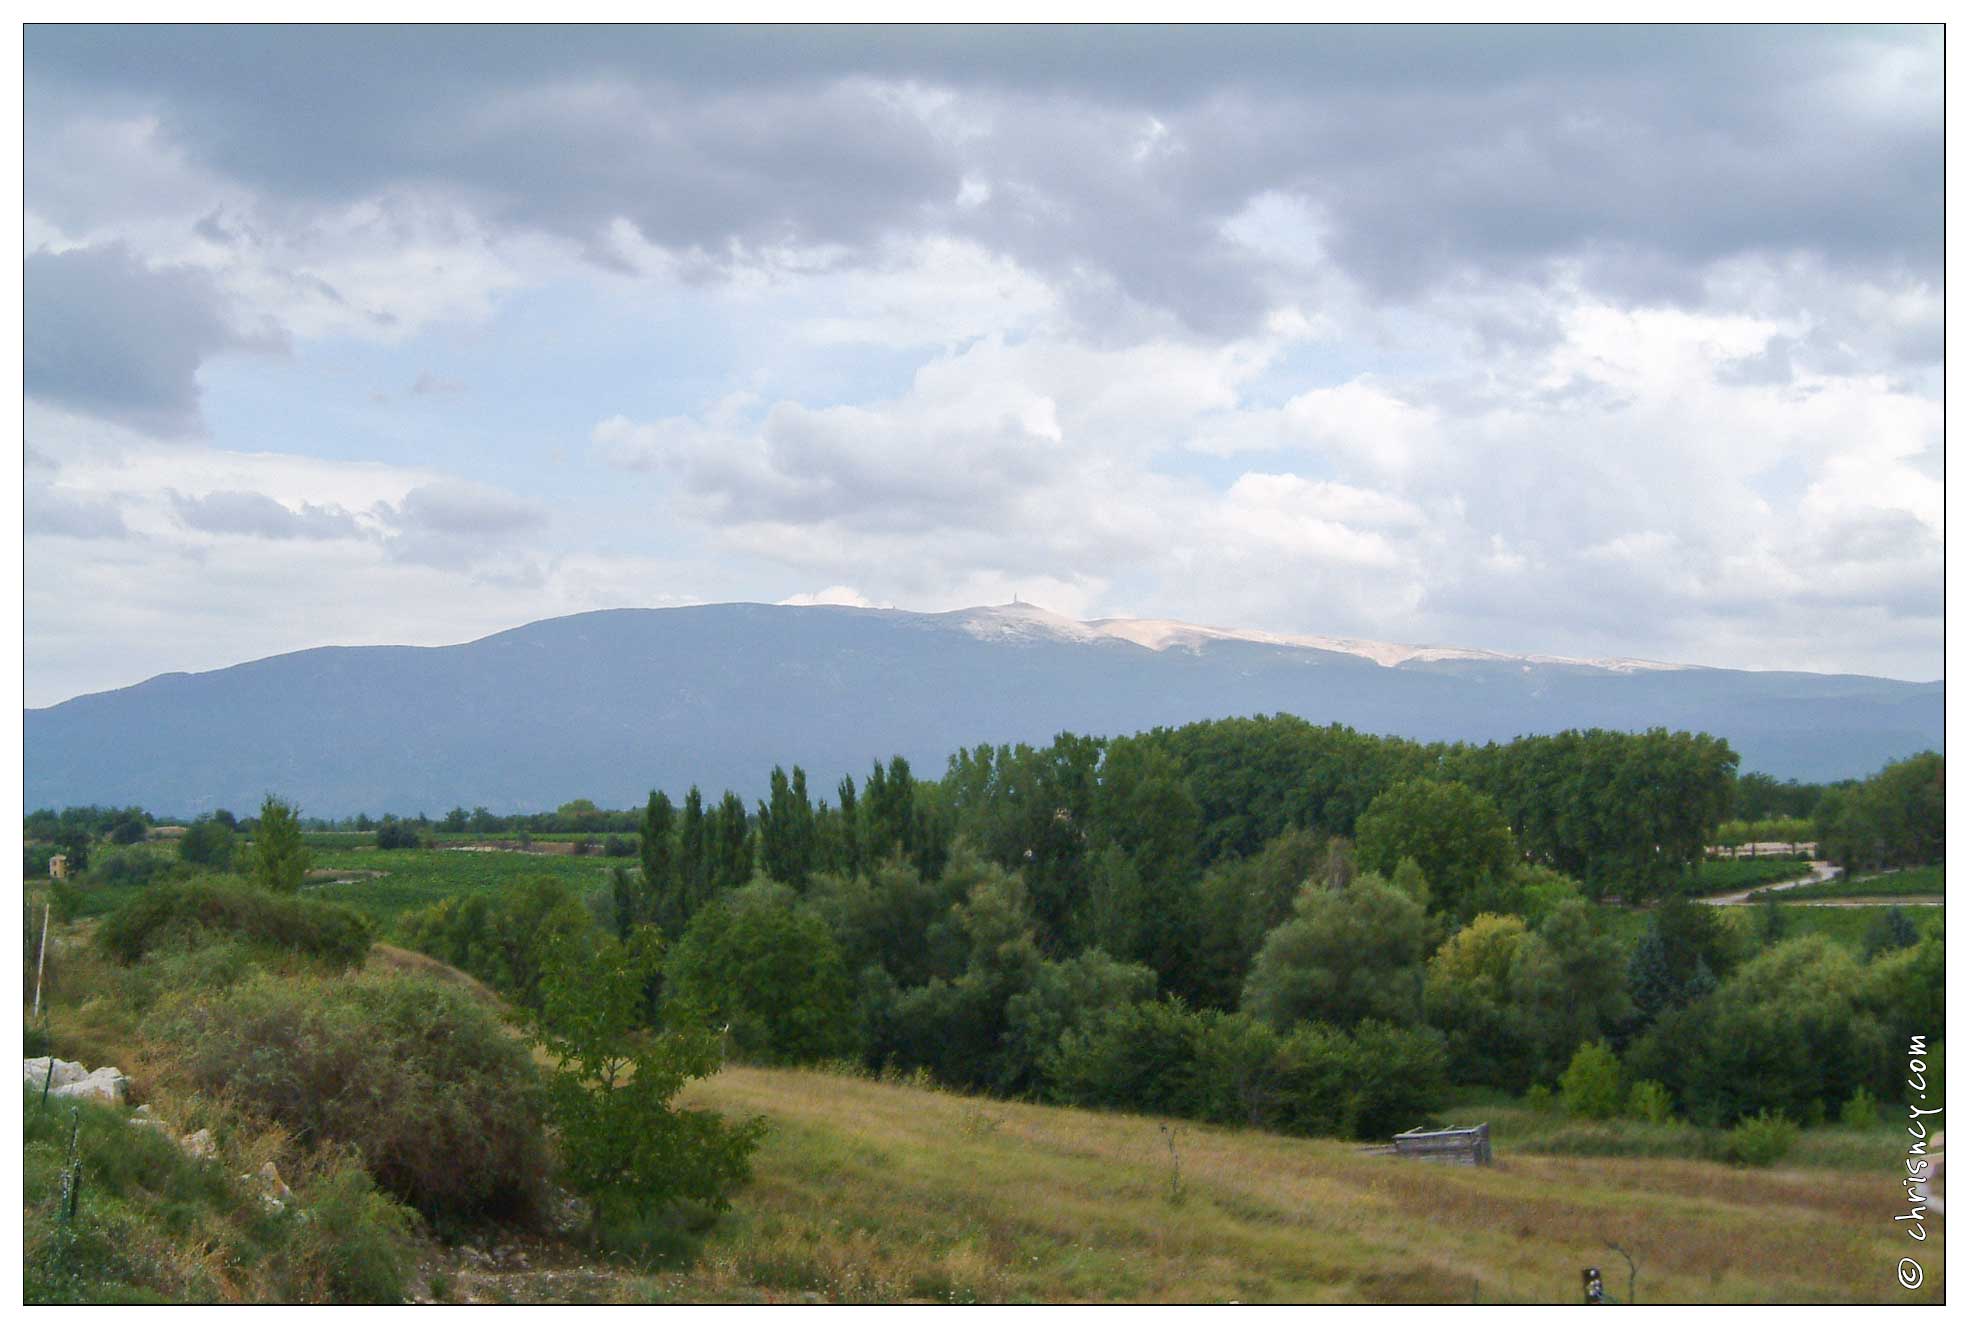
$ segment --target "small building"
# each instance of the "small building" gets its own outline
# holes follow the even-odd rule
[[[68,877],[68,857],[63,854],[54,854],[49,858],[48,872],[51,879],[61,880]]]
[[[1393,1136],[1395,1151],[1399,1156],[1430,1162],[1443,1162],[1468,1166],[1488,1166],[1492,1160],[1488,1122],[1469,1128],[1452,1128],[1435,1131],[1416,1129]]]

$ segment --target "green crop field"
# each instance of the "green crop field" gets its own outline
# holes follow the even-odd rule
[[[1839,881],[1777,893],[1780,899],[1790,902],[1826,899],[1856,899],[1890,897],[1931,897],[1939,899],[1944,896],[1944,867],[1939,864],[1925,867],[1906,869],[1855,881]]]
[[[1700,897],[1727,893],[1808,876],[1812,870],[1806,861],[1798,859],[1721,859],[1705,861],[1699,864],[1687,888],[1689,894]]]
[[[1869,928],[1884,906],[1864,906],[1844,908],[1787,903],[1780,903],[1779,909],[1784,938],[1812,935],[1822,935],[1856,952],[1861,950]],[[1644,909],[1605,909],[1600,912],[1617,936],[1629,946],[1645,933],[1651,912]],[[1907,910],[1918,926],[1926,926],[1931,918],[1940,923],[1943,917],[1942,906],[1917,906]],[[1732,913],[1744,913],[1753,932],[1762,935],[1762,906],[1727,906]],[[1793,896],[1788,891],[1777,898],[1789,901]]]
[[[383,873],[376,877],[360,877],[348,883],[310,884],[306,889],[363,911],[387,928],[398,913],[425,907],[445,897],[495,892],[510,884],[544,876],[564,881],[583,893],[603,886],[610,864],[626,864],[635,860],[607,859],[598,855],[579,856],[455,850],[315,850],[314,867]]]

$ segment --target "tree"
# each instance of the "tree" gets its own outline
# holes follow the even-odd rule
[[[771,1062],[800,1063],[852,1051],[854,1032],[848,976],[839,951],[821,918],[800,905],[788,887],[763,878],[715,901],[698,912],[665,963],[666,1011],[688,1024],[729,1027],[735,1047],[748,1056]]]
[[[297,809],[269,793],[264,800],[252,839],[252,859],[254,880],[271,890],[290,893],[298,890],[310,865],[311,857],[302,840]]]
[[[661,964],[660,941],[650,929],[640,929],[625,941],[610,940],[582,960],[555,959],[543,979],[541,1012],[535,1027],[556,1068],[548,1076],[549,1118],[556,1127],[564,1177],[592,1203],[591,1235],[598,1241],[606,1225],[647,1215],[678,1199],[691,1199],[717,1212],[728,1208],[730,1192],[750,1175],[750,1158],[766,1131],[762,1117],[734,1124],[709,1111],[678,1109],[671,1102],[689,1080],[715,1073],[720,1062],[718,1038],[698,1027],[652,1034],[640,1029],[645,991]]]
[[[1627,958],[1618,942],[1600,927],[1585,902],[1572,902],[1559,906],[1518,946],[1511,959],[1510,997],[1536,1060],[1532,1071],[1540,1080],[1558,1074],[1575,1049],[1616,1028],[1632,1009],[1626,986]]]
[[[1243,991],[1242,1008],[1282,1031],[1303,1020],[1323,1021],[1345,1029],[1369,1018],[1401,1025],[1418,1024],[1422,1015],[1425,914],[1414,901],[1375,874],[1364,874],[1345,890],[1309,888],[1299,895],[1294,916],[1266,937]]]
[[[750,880],[753,868],[749,821],[742,799],[735,793],[727,790],[717,808],[706,816],[706,843],[710,889],[713,893],[738,887]]]
[[[1560,1094],[1568,1115],[1593,1120],[1604,1120],[1617,1115],[1621,1104],[1619,1063],[1605,1041],[1580,1045],[1560,1080]]]
[[[770,776],[770,802],[759,804],[758,814],[761,866],[767,876],[804,891],[815,860],[815,835],[814,812],[808,796],[804,769],[795,765],[791,782],[782,768],[775,766]]]
[[[675,812],[666,793],[651,791],[640,830],[640,856],[643,898],[642,921],[653,923],[667,940],[679,937],[688,922],[689,915],[679,870]]]
[[[233,863],[235,836],[231,827],[215,818],[200,818],[192,823],[178,842],[179,857],[185,862],[219,871],[229,870]]]
[[[1363,869],[1392,877],[1405,859],[1417,864],[1441,910],[1460,920],[1473,916],[1479,893],[1494,880],[1507,878],[1518,857],[1509,825],[1490,797],[1456,781],[1418,779],[1401,782],[1374,799],[1356,823],[1356,854]]]
[[[700,790],[694,784],[686,795],[680,820],[678,850],[678,871],[684,916],[688,916],[712,896],[713,890],[711,870],[708,820]]]

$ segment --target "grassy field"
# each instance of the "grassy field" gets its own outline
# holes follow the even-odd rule
[[[1829,899],[1900,897],[1944,897],[1944,871],[1942,864],[1902,870],[1860,880],[1834,882],[1777,893],[1779,898],[1786,901]]]
[[[693,1104],[767,1117],[773,1129],[757,1161],[757,1177],[686,1269],[650,1277],[626,1293],[669,1300],[1244,1302],[1574,1302],[1581,1266],[1619,1270],[1609,1289],[1625,1299],[1625,1266],[1605,1243],[1620,1242],[1640,1261],[1640,1302],[1939,1301],[1944,1281],[1935,1242],[1923,1292],[1904,1295],[1892,1281],[1906,1239],[1891,1223],[1893,1144],[1861,1145],[1867,1167],[1775,1169],[1754,1174],[1685,1159],[1531,1155],[1500,1131],[1497,1166],[1479,1170],[1411,1164],[1342,1144],[1176,1124],[1175,1151],[1158,1120],[983,1100],[814,1072],[731,1069],[686,1091]]]

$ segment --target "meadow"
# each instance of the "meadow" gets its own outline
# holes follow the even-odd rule
[[[1607,1243],[1623,1245],[1639,1263],[1635,1298],[1644,1303],[1940,1300],[1940,1259],[1931,1263],[1924,1293],[1901,1294],[1892,1277],[1906,1240],[1887,1219],[1896,1142],[1889,1130],[1799,1148],[1800,1160],[1836,1159],[1838,1166],[1788,1166],[1754,1174],[1706,1161],[1529,1153],[1529,1114],[1492,1114],[1498,1161],[1486,1170],[1412,1164],[1342,1143],[977,1098],[817,1071],[730,1068],[685,1093],[691,1105],[766,1116],[772,1125],[752,1182],[685,1269],[644,1279],[630,1293],[661,1300],[1252,1302],[1577,1302],[1581,1266],[1606,1268],[1609,1291],[1626,1300],[1626,1266]]]

